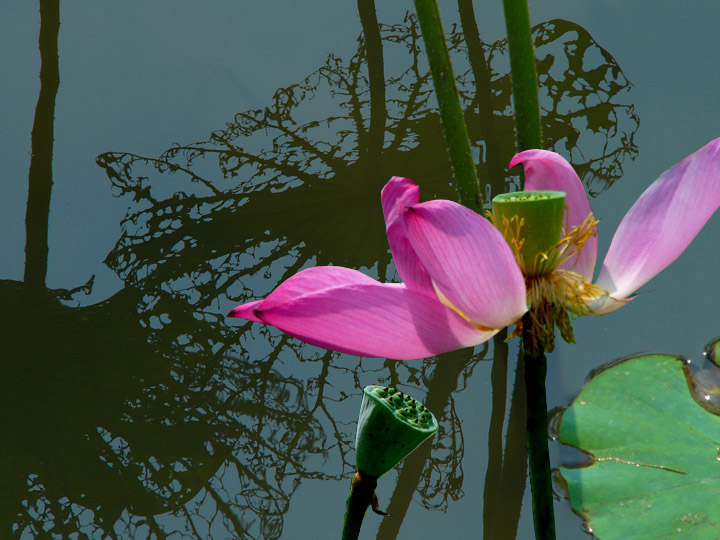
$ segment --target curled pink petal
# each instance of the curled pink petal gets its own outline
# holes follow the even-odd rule
[[[451,201],[435,200],[409,207],[403,214],[410,243],[442,295],[474,323],[491,328],[501,328],[518,320],[527,310],[525,285],[523,276],[515,260],[513,253],[500,232],[488,221],[469,209]]]
[[[411,245],[405,232],[402,214],[406,207],[418,204],[419,200],[419,188],[412,180],[400,177],[393,177],[382,190],[381,199],[385,219],[387,236],[396,268],[400,277],[408,288],[423,291],[434,295],[430,277]]]
[[[580,179],[570,164],[557,153],[544,150],[527,150],[515,155],[509,165],[510,169],[520,164],[524,166],[525,179],[525,190],[561,191],[566,193],[566,211],[565,227],[567,231],[574,227],[582,224],[591,212],[591,208],[584,188]],[[592,280],[597,254],[598,237],[594,236],[587,240],[579,257],[574,257],[561,266],[561,268],[574,271],[583,276],[588,280]]]
[[[594,298],[588,301],[587,304],[590,310],[589,315],[604,315],[615,311],[623,307],[632,300],[627,298],[618,300],[608,294],[599,298]]]
[[[255,310],[259,307],[263,300],[258,300],[248,303],[242,304],[233,309],[228,315],[228,317],[240,318],[255,322],[264,322],[255,315]]]
[[[602,267],[597,283],[609,290],[614,298],[621,299],[630,295],[665,268],[681,254],[720,205],[720,137],[706,145],[665,172],[642,194],[623,219],[616,232]]]
[[[384,284],[376,282],[343,285],[296,297],[284,302],[274,304],[266,310],[264,305],[256,312],[264,322],[275,326],[284,332],[311,344],[337,351],[367,357],[383,357],[404,360],[421,358],[481,343],[493,336],[498,330],[485,331],[477,329],[432,297],[399,284]]]

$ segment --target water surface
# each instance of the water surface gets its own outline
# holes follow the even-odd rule
[[[38,49],[41,15],[36,3],[0,5],[1,95],[3,185],[0,200],[0,295],[6,307],[0,325],[4,373],[1,528],[17,538],[337,538],[353,465],[354,424],[364,384],[394,384],[424,401],[440,420],[440,434],[397,470],[381,478],[378,494],[391,517],[367,516],[363,538],[438,538],[450,531],[458,538],[531,538],[532,524],[523,457],[522,392],[513,392],[518,343],[494,343],[441,358],[399,363],[337,354],[306,346],[271,329],[223,318],[235,304],[262,297],[290,274],[317,263],[349,266],[386,280],[397,280],[384,235],[378,192],[391,175],[405,175],[419,182],[423,199],[454,197],[431,85],[411,5],[359,3],[320,2],[300,8],[293,4],[156,2],[151,5],[60,4],[58,28],[43,1],[43,31],[58,43]],[[579,169],[600,224],[600,254],[631,203],[662,171],[719,134],[720,110],[714,95],[720,81],[712,62],[718,6],[709,1],[682,8],[674,4],[597,2],[585,5],[559,1],[530,6],[535,30],[547,142]],[[549,407],[566,406],[591,370],[613,358],[643,351],[699,356],[703,344],[719,333],[716,320],[719,220],[716,215],[681,258],[646,287],[648,292],[614,315],[575,321],[576,345],[560,344],[549,360]],[[504,169],[514,151],[510,87],[501,8],[461,0],[440,2],[480,173],[491,194],[516,188],[518,180]],[[588,538],[566,501],[556,502],[559,538]],[[53,64],[59,71],[59,87],[53,83]],[[553,446],[554,466],[563,454]]]

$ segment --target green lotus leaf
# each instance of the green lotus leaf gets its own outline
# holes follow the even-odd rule
[[[593,378],[563,414],[559,432],[560,442],[579,448],[593,457],[592,465],[581,468],[560,468],[566,481],[573,509],[585,519],[593,534],[602,540],[620,539],[627,540],[669,538],[720,539],[720,418],[698,402],[712,399],[712,390],[707,390],[708,375],[697,377],[686,361],[676,356],[652,355],[629,359],[601,372]],[[712,361],[717,349],[716,343],[709,350]]]

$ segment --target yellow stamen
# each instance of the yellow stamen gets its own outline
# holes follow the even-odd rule
[[[576,264],[578,260],[586,242],[592,237],[597,235],[597,225],[599,222],[591,212],[580,225],[572,228],[569,232],[565,232],[563,237],[552,249],[558,251],[558,266],[569,260],[574,256],[576,257]]]
[[[433,282],[433,286],[436,294],[440,302],[444,305],[452,310],[462,318],[477,329],[481,331],[488,332],[492,332],[498,330],[493,328],[478,324],[472,320],[463,312],[452,303]]]
[[[541,345],[548,353],[554,349],[554,330],[557,325],[563,338],[570,343],[575,343],[569,315],[592,315],[591,302],[609,294],[604,288],[588,282],[584,277],[573,271],[558,269],[561,265],[574,258],[576,263],[587,241],[596,234],[598,222],[591,213],[580,225],[563,232],[563,237],[546,252],[536,254],[534,264],[535,274],[530,276],[521,252],[524,241],[522,234],[523,220],[516,216],[509,220],[504,217],[500,226],[494,221],[492,214],[488,213],[493,224],[503,233],[515,255],[516,260],[525,277],[527,292],[527,300],[532,330],[523,327],[522,320],[516,322],[514,330],[510,337],[521,336],[529,330],[533,337],[532,346],[537,351]]]
[[[525,223],[523,219],[516,215],[509,219],[502,215],[502,223],[498,224],[492,212],[488,210],[486,214],[488,218],[493,224],[503,235],[512,250],[519,267],[524,275],[528,274],[522,251],[525,241],[521,234],[522,228]]]

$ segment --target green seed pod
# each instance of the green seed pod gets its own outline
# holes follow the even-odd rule
[[[496,225],[504,235],[512,247],[516,243],[523,241],[519,248],[520,264],[526,276],[533,276],[541,274],[554,265],[552,247],[561,240],[565,213],[565,193],[554,191],[523,191],[498,195],[492,201],[493,218]],[[513,223],[514,218],[522,221],[522,227],[518,227],[518,222]]]
[[[434,434],[439,429],[435,417],[416,400],[391,388],[372,385],[365,388],[358,423],[356,441],[356,460],[357,468],[364,473],[376,477],[383,475],[413,451],[422,442]],[[417,414],[418,409],[423,411],[422,415]]]

